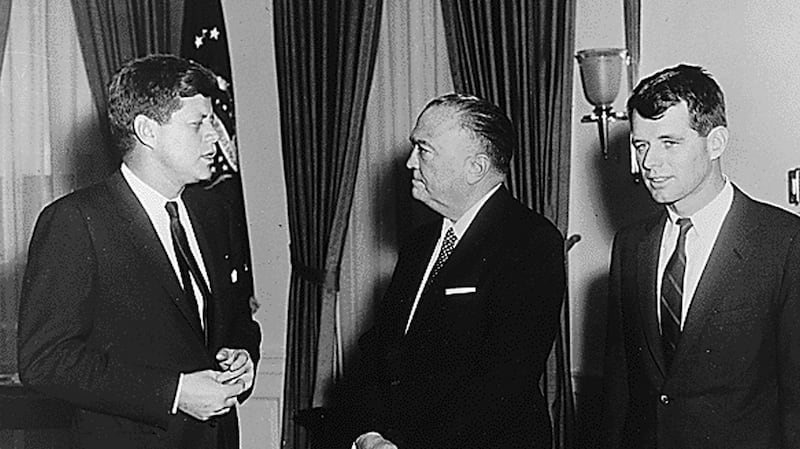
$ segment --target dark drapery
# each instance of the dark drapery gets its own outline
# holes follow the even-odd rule
[[[84,58],[90,86],[97,106],[103,132],[108,133],[108,125],[106,112],[107,102],[107,85],[115,71],[127,60],[153,53],[166,53],[179,54],[181,41],[181,29],[184,7],[184,0],[72,0],[78,35]]]
[[[564,234],[567,229],[569,167],[571,138],[575,0],[526,0],[522,1],[464,0],[441,0],[449,55],[455,91],[476,95],[496,103],[506,111],[516,125],[519,151],[512,161],[511,172],[507,181],[513,194],[525,204],[551,219]],[[569,311],[566,301],[562,314],[562,323],[545,375],[546,393],[551,404],[554,427],[555,447],[571,447],[574,413],[569,355]]]
[[[327,383],[335,377],[335,305],[340,263],[357,170],[364,118],[377,48],[382,1],[358,1],[274,0],[273,4],[283,157],[287,191],[292,270],[289,298],[283,422],[283,447],[299,449],[307,447],[307,435],[294,421],[297,412],[311,407],[315,389],[323,398],[327,393]]]
[[[5,45],[9,27],[11,8],[11,0],[2,0],[0,3],[0,73],[1,73],[4,57]]]

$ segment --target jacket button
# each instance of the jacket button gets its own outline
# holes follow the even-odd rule
[[[659,397],[660,404],[666,405],[669,404],[670,400],[669,396],[664,394]]]

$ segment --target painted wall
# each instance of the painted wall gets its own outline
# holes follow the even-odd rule
[[[684,62],[702,65],[714,75],[726,94],[731,142],[723,159],[723,169],[736,184],[751,195],[796,212],[800,209],[787,203],[786,174],[789,169],[800,166],[799,130],[792,126],[793,116],[798,112],[800,76],[795,58],[800,31],[795,25],[800,13],[800,4],[793,2],[756,2],[716,0],[678,0],[669,2],[642,1],[642,52],[640,75],[646,76],[662,68]],[[582,239],[569,254],[569,284],[573,323],[573,371],[578,389],[590,387],[601,371],[605,316],[607,273],[613,234],[621,226],[654,209],[644,188],[632,182],[628,170],[628,125],[626,121],[612,126],[611,158],[605,162],[600,156],[595,125],[580,123],[580,118],[592,109],[584,98],[576,65],[573,128],[573,144],[569,234],[580,234]],[[578,0],[576,49],[596,47],[624,47],[624,29],[621,1]],[[623,76],[621,92],[614,109],[623,110],[627,80]]]
[[[261,305],[256,315],[262,330],[261,362],[257,373],[254,393],[241,409],[240,416],[242,449],[280,449],[281,416],[289,271],[289,243],[286,198],[280,142],[277,83],[275,69],[272,0],[222,0],[231,51],[231,63],[237,110],[237,124],[245,201],[251,241],[256,298]]]

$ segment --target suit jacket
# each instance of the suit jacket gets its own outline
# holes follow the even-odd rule
[[[800,218],[775,207],[756,202],[735,188],[732,206],[724,221],[694,295],[670,370],[665,366],[656,311],[656,286],[659,246],[666,217],[665,213],[622,230],[615,239],[612,260],[605,371],[605,445],[610,448],[799,448],[800,444]]]
[[[441,220],[417,230],[401,249],[392,280],[384,296],[376,326],[361,339],[360,345],[373,364],[383,411],[373,411],[372,430],[378,430],[403,449],[428,448],[550,447],[551,433],[547,407],[538,386],[558,325],[565,284],[564,249],[562,236],[549,221],[515,201],[505,188],[500,188],[484,205],[431,285],[421,297],[407,334],[404,329],[421,280],[440,234]],[[452,288],[469,287],[460,293]]]
[[[106,448],[194,448],[239,447],[236,411],[203,423],[183,413],[170,414],[180,373],[218,367],[213,356],[220,347],[245,348],[256,363],[259,357],[260,329],[252,319],[247,297],[236,296],[235,270],[241,270],[240,261],[230,259],[233,246],[240,243],[231,240],[227,206],[212,193],[188,186],[183,195],[209,277],[213,300],[209,302],[208,347],[204,341],[195,304],[189,304],[151,222],[119,170],[106,181],[64,196],[44,209],[37,222],[31,242],[20,303],[18,348],[20,376],[25,385],[74,404],[77,408],[73,426],[78,447]]]

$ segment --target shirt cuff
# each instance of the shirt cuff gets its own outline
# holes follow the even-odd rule
[[[177,414],[179,402],[179,399],[181,391],[183,380],[184,374],[180,373],[179,379],[174,400],[173,403],[170,413],[174,415]]]

